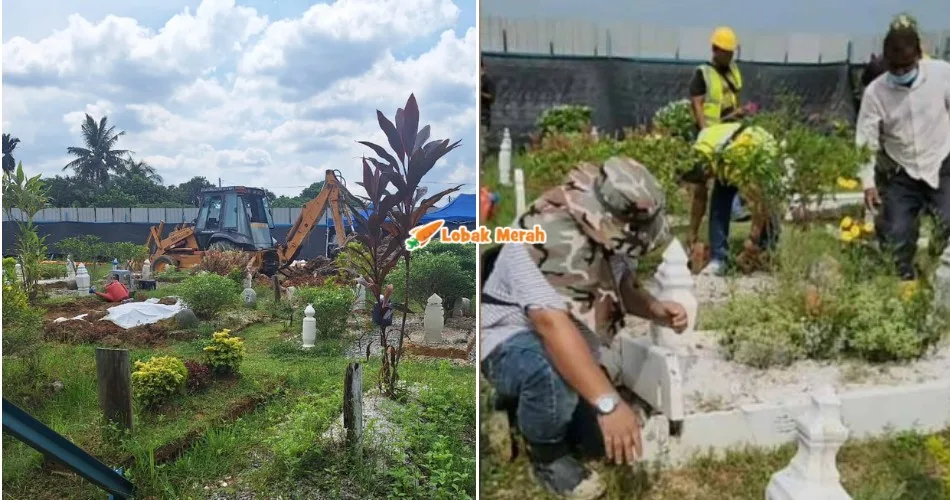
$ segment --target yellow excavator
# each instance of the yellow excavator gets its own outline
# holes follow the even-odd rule
[[[307,237],[328,210],[335,224],[337,242],[342,247],[345,243],[345,218],[351,228],[354,220],[353,213],[362,209],[361,204],[347,190],[340,171],[327,170],[323,188],[315,198],[306,204],[286,236],[286,242],[280,245],[271,234],[274,224],[270,206],[264,189],[239,186],[208,188],[201,190],[198,215],[193,223],[179,225],[167,237],[162,238],[165,222],[151,228],[146,244],[149,249],[152,271],[159,273],[172,266],[181,270],[197,266],[206,251],[239,251],[253,254],[249,266],[269,277],[287,268],[298,255]]]

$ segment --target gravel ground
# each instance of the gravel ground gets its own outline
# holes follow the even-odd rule
[[[465,349],[470,338],[475,332],[475,317],[452,318],[446,319],[443,331],[443,341],[439,343],[424,343],[423,314],[412,314],[407,319],[408,340],[417,345]],[[357,340],[347,351],[348,357],[365,359],[367,342],[371,341],[370,350],[371,356],[375,357],[380,355],[382,351],[380,347],[378,329],[374,329],[362,338]],[[388,344],[393,347],[398,347],[398,328],[401,324],[401,316],[394,318],[394,325],[388,329],[387,340]],[[468,363],[474,363],[475,356],[474,349],[469,356]]]
[[[809,360],[800,361],[784,368],[758,369],[725,360],[719,350],[716,332],[701,331],[670,337],[669,342],[679,358],[683,372],[686,412],[691,413],[724,410],[755,403],[786,403],[796,399],[807,400],[807,393],[828,384],[840,392],[863,388],[917,384],[929,381],[950,379],[950,341],[946,341],[933,353],[913,363],[872,364],[858,361],[820,362]],[[697,277],[697,295],[700,300],[700,316],[704,307],[724,302],[735,292],[753,293],[769,286],[770,279],[767,275],[758,274],[739,278]],[[649,333],[649,322],[631,317],[627,333],[637,336]]]

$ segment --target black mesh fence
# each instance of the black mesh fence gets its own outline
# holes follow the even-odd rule
[[[592,107],[594,125],[606,133],[618,132],[624,128],[648,124],[656,110],[670,102],[688,97],[688,84],[699,63],[694,62],[637,60],[600,57],[568,57],[534,56],[484,53],[482,59],[487,73],[496,86],[495,102],[491,109],[491,128],[487,139],[489,147],[498,147],[504,127],[508,128],[516,145],[525,145],[529,134],[536,130],[536,121],[543,111],[553,106],[565,104],[580,104]],[[739,62],[744,81],[743,102],[755,102],[763,109],[770,109],[782,94],[793,94],[801,97],[805,113],[819,113],[839,119],[854,120],[856,114],[855,67],[846,63],[820,64],[795,64]]]

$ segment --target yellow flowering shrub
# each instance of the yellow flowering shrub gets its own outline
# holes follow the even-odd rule
[[[205,356],[208,364],[214,372],[221,374],[237,373],[246,351],[243,339],[236,337],[231,337],[229,329],[225,329],[214,333],[212,339],[204,348]]]
[[[136,361],[131,377],[134,396],[146,407],[155,407],[165,402],[172,396],[178,393],[184,388],[188,373],[184,364],[180,359],[168,356],[153,357],[146,361]]]
[[[861,223],[850,217],[845,216],[840,222],[839,227],[839,239],[846,243],[851,243],[856,241],[860,241],[868,239],[874,235],[875,229],[873,222],[867,222]]]
[[[939,476],[944,485],[944,490],[950,494],[950,441],[939,436],[936,435],[928,437],[925,444],[930,456],[935,463]]]

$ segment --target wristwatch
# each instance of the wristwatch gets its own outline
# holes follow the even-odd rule
[[[618,394],[610,394],[598,398],[595,403],[595,406],[599,414],[603,415],[607,415],[613,412],[617,407],[620,401]]]

